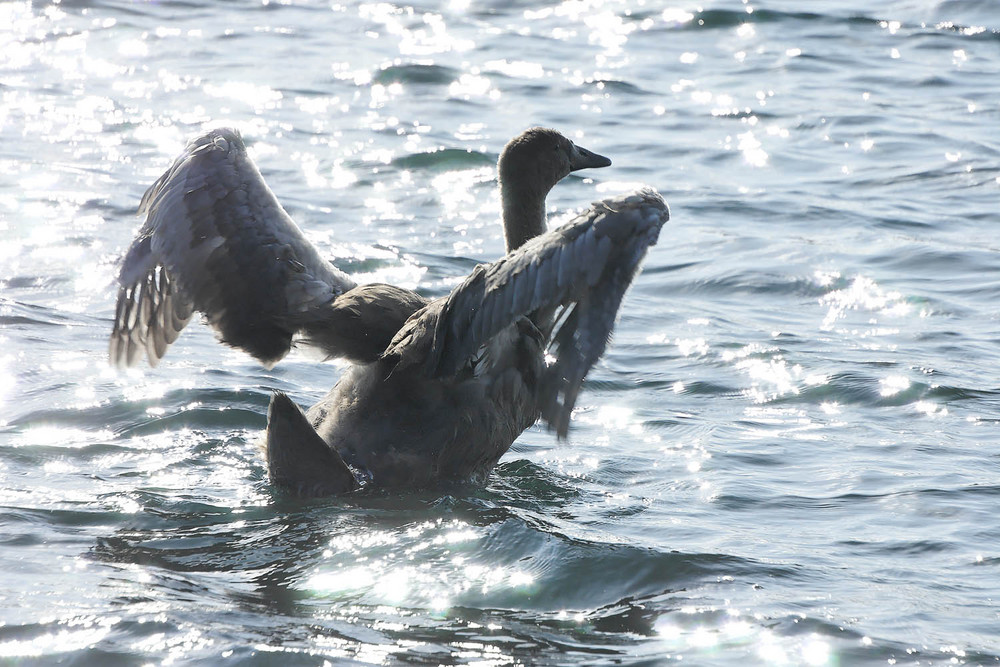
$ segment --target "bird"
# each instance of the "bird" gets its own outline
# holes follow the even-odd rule
[[[301,498],[341,495],[367,490],[419,489],[458,483],[482,483],[517,437],[541,418],[563,439],[584,378],[608,345],[623,297],[670,214],[662,195],[647,187],[596,202],[561,227],[547,231],[545,200],[553,185],[575,170],[610,166],[612,160],[579,146],[554,129],[532,127],[510,140],[501,151],[497,166],[506,254],[496,261],[477,265],[448,295],[431,301],[413,291],[381,283],[359,284],[320,255],[281,206],[249,155],[237,129],[215,128],[192,139],[166,172],[145,192],[138,209],[145,221],[123,259],[108,358],[114,366],[129,367],[145,358],[154,367],[197,311],[225,344],[244,350],[268,368],[282,359],[296,342],[318,349],[329,358],[345,358],[352,363],[325,397],[305,412],[280,390],[272,393],[263,444],[271,484]]]

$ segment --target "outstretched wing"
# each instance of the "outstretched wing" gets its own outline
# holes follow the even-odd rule
[[[407,349],[407,338],[418,336],[418,324],[412,319],[385,353],[398,355],[401,363],[424,363],[427,374],[438,377],[453,374],[470,361],[488,340],[523,316],[529,316],[546,338],[551,359],[538,386],[539,410],[561,437],[567,432],[570,415],[584,377],[606,348],[623,297],[649,247],[656,243],[661,226],[669,219],[669,209],[659,194],[649,188],[599,202],[564,226],[534,238],[499,261],[479,267],[443,301],[433,304],[419,320],[427,320],[425,327],[434,329],[430,349]]]
[[[319,317],[335,298],[356,284],[318,254],[277,200],[248,155],[238,131],[217,128],[191,141],[173,164],[145,193],[138,212],[147,219],[126,255],[120,274],[115,320],[109,348],[111,362],[120,366],[133,366],[144,354],[154,366],[196,310],[202,313],[227,344],[243,349],[268,366],[288,353],[294,333]]]

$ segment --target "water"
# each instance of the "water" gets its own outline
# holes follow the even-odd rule
[[[581,0],[550,4],[454,1],[448,4],[6,3],[0,6],[0,415],[0,664],[395,664],[993,665],[1000,662],[1000,388],[1000,256],[993,228],[1000,191],[1000,9],[993,1],[795,2],[784,0],[679,4]],[[273,388],[310,405],[342,372],[299,351],[270,372],[216,343],[205,326],[190,325],[159,368],[117,373],[105,364],[117,261],[140,222],[133,215],[141,194],[194,133],[223,123],[240,127],[272,188],[314,241],[352,274],[444,295],[474,264],[502,253],[493,165],[505,140],[531,124],[555,126],[616,164],[560,183],[548,202],[560,214],[643,182],[659,188],[674,215],[626,300],[614,343],[586,382],[568,443],[537,427],[523,434],[483,489],[302,503],[271,492],[255,442]]]

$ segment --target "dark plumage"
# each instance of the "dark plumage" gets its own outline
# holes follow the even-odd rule
[[[271,402],[266,441],[271,482],[304,496],[346,493],[363,486],[379,488],[423,487],[444,482],[482,481],[523,430],[542,417],[563,437],[584,376],[606,348],[622,298],[669,213],[660,195],[648,189],[599,202],[563,227],[545,232],[545,198],[553,185],[575,169],[608,166],[611,160],[580,148],[554,130],[532,128],[506,144],[498,165],[508,255],[478,268],[448,296],[429,303],[411,291],[379,283],[359,286],[320,257],[276,201],[233,130],[216,130],[196,139],[144,196],[140,210],[148,217],[124,262],[111,347],[112,362],[133,365],[144,353],[154,365],[197,309],[224,339],[270,365],[287,353],[294,336],[326,353],[355,361],[330,393],[304,414],[280,392]]]

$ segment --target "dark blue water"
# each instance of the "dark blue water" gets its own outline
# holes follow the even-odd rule
[[[455,1],[448,3],[4,3],[0,14],[0,664],[389,664],[996,665],[1000,658],[1000,245],[995,236],[1000,188],[1000,6],[993,2],[708,2],[701,5],[583,0],[551,4]],[[310,405],[335,382],[342,369],[297,352],[270,372],[216,342],[207,327],[192,323],[156,370],[113,371],[106,362],[118,260],[140,224],[134,213],[142,193],[192,136],[212,125],[240,128],[270,185],[312,240],[351,274],[443,295],[475,265],[502,253],[493,165],[505,140],[534,123],[552,126],[615,161],[612,167],[561,182],[549,199],[554,218],[643,182],[661,190],[674,214],[625,303],[614,342],[585,384],[567,443],[536,426],[517,442],[483,489],[303,503],[272,493],[255,443],[272,389]]]

